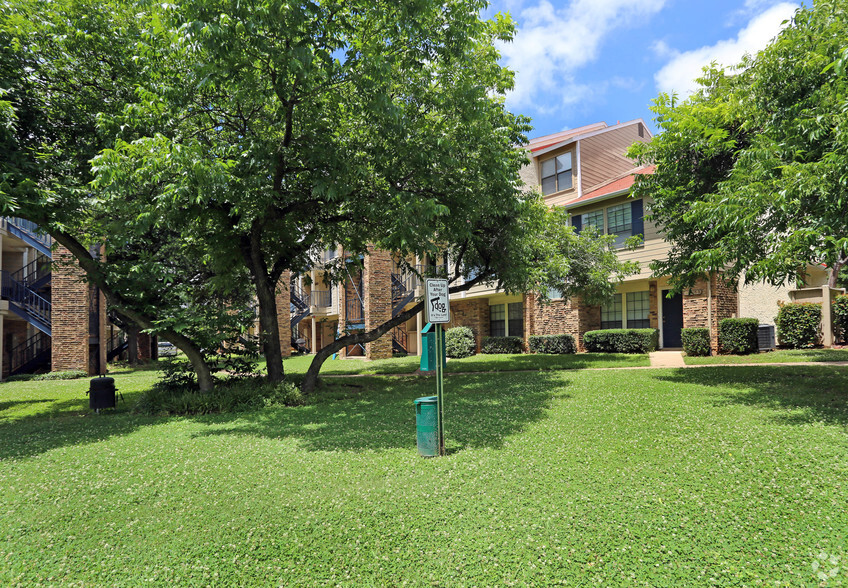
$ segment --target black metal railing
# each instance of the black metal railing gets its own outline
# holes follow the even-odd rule
[[[21,268],[10,274],[13,280],[17,281],[29,287],[33,287],[33,284],[41,281],[51,274],[51,260],[47,255],[40,254],[36,259]]]
[[[302,288],[298,286],[296,282],[292,281],[290,285],[290,302],[299,310],[308,309],[310,303],[309,296]]]
[[[109,339],[107,343],[107,353],[110,354],[127,343],[127,335],[123,331],[119,331],[113,334]]]
[[[345,309],[345,319],[347,324],[357,324],[361,323],[364,324],[364,308],[362,303],[358,297],[346,300]]]
[[[3,298],[15,303],[28,313],[33,315],[45,323],[49,324],[51,319],[51,302],[39,295],[24,284],[12,278],[11,273],[6,270],[0,271],[0,294]]]
[[[408,332],[399,326],[392,329],[392,335],[393,353],[408,353]]]
[[[332,306],[332,290],[312,290],[310,294],[310,301],[313,306],[328,308]]]
[[[14,347],[10,350],[10,373],[14,373],[24,367],[28,364],[47,354],[51,348],[51,337],[41,332],[39,332]]]

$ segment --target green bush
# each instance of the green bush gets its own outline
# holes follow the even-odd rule
[[[783,346],[791,348],[810,348],[816,346],[819,341],[819,330],[821,319],[821,303],[793,303],[781,305],[775,321],[776,323],[778,339]]]
[[[522,338],[513,336],[509,337],[486,337],[482,339],[481,350],[483,354],[516,354],[524,352],[524,342]]]
[[[21,374],[8,377],[5,381],[11,382],[16,381],[42,381],[69,380],[83,378],[88,376],[87,372],[79,370],[71,370],[67,371],[48,372],[41,374]]]
[[[758,352],[759,348],[758,341],[758,334],[759,320],[755,318],[730,318],[719,321],[719,347],[723,352],[743,355]]]
[[[235,378],[217,384],[213,390],[205,394],[190,386],[179,389],[171,385],[160,382],[141,396],[135,408],[136,412],[151,415],[163,414],[174,415],[190,415],[241,412],[274,406],[298,406],[306,403],[306,398],[295,383],[287,381],[277,385],[267,383],[260,379]]]
[[[658,348],[659,333],[657,329],[608,329],[585,332],[584,337],[584,344],[587,350],[593,352],[624,353],[646,353],[654,351]]]
[[[576,346],[574,337],[569,334],[560,334],[558,335],[535,335],[529,337],[529,348],[531,353],[548,354],[572,354],[576,353]]]
[[[683,348],[687,356],[709,356],[711,352],[710,333],[709,328],[683,328],[681,333]]]
[[[469,327],[456,327],[445,330],[445,347],[447,357],[454,358],[464,358],[474,355],[476,351],[476,344],[473,332]]]
[[[837,337],[840,341],[844,343],[848,342],[848,295],[840,295],[835,298],[832,305],[832,315]]]

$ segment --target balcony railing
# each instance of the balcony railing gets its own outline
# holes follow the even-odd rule
[[[337,250],[333,249],[331,250],[324,250],[321,255],[321,263],[327,263],[338,257]]]
[[[312,290],[310,296],[311,304],[318,307],[327,308],[332,307],[333,303],[332,290]]]
[[[21,231],[34,240],[49,248],[52,244],[52,237],[48,234],[42,232],[38,224],[22,218],[16,217],[0,217],[0,226],[8,230],[11,226]]]

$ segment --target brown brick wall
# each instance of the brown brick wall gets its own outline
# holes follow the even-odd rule
[[[706,280],[700,280],[691,288],[684,289],[683,294],[683,328],[710,328],[709,313],[708,286]]]
[[[477,354],[481,349],[482,339],[489,335],[489,310],[488,299],[484,298],[477,298],[465,300],[450,300],[451,321],[447,327],[465,326],[470,328],[474,334],[477,347]]]
[[[588,305],[582,302],[578,297],[565,300],[553,300],[546,304],[535,303],[533,310],[533,331],[527,335],[547,335],[570,334],[574,337],[579,351],[585,351],[583,340],[583,334],[587,331],[600,329],[600,307]]]
[[[291,326],[290,291],[291,275],[290,271],[284,271],[278,283],[276,293],[277,318],[282,356],[287,357],[291,355],[291,335],[292,331]]]
[[[579,352],[585,352],[586,350],[584,345],[583,336],[587,331],[598,330],[601,328],[601,307],[586,304],[582,300],[578,300],[577,305],[579,321],[578,324],[579,332],[577,338],[577,347]]]
[[[718,338],[718,329],[720,321],[726,318],[732,318],[736,316],[738,305],[738,293],[736,290],[735,283],[727,283],[720,276],[714,275],[711,278],[712,292],[711,325],[711,345],[713,350],[719,349]]]
[[[392,307],[391,271],[393,266],[391,255],[387,252],[376,250],[369,246],[369,253],[365,259],[363,278],[365,326],[366,331],[371,330],[391,319]],[[371,359],[383,359],[392,357],[392,337],[390,332],[375,340],[366,344],[366,358]]]
[[[84,271],[75,263],[68,265],[74,259],[67,249],[60,247],[53,253],[54,262],[51,282],[52,296],[52,371],[79,370],[91,373],[89,363],[89,286],[83,281]]]

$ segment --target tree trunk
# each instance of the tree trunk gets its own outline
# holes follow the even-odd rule
[[[251,275],[259,304],[259,313],[263,354],[266,360],[269,381],[273,383],[281,383],[284,378],[284,373],[276,303],[276,282],[270,277],[261,246],[261,220],[256,220],[252,226],[249,237],[241,240],[240,247],[244,261]]]
[[[842,255],[836,261],[831,269],[828,281],[828,286],[831,288],[838,288],[838,283],[839,275],[841,271],[848,263],[848,256]]]
[[[316,387],[320,370],[325,360],[333,354],[347,346],[357,344],[364,344],[375,340],[389,332],[393,328],[418,314],[423,308],[424,302],[420,301],[411,308],[402,312],[395,317],[368,332],[347,335],[335,340],[318,351],[314,357],[305,375],[301,388],[303,394],[310,394]]]
[[[50,235],[60,244],[70,251],[85,272],[88,280],[100,288],[110,304],[125,317],[142,329],[155,329],[153,319],[135,310],[113,291],[101,273],[97,262],[91,255],[88,250],[73,237],[67,233],[55,232]],[[210,392],[214,385],[214,380],[210,369],[198,347],[186,337],[174,331],[165,330],[160,332],[179,349],[184,352],[195,370],[201,392]]]

